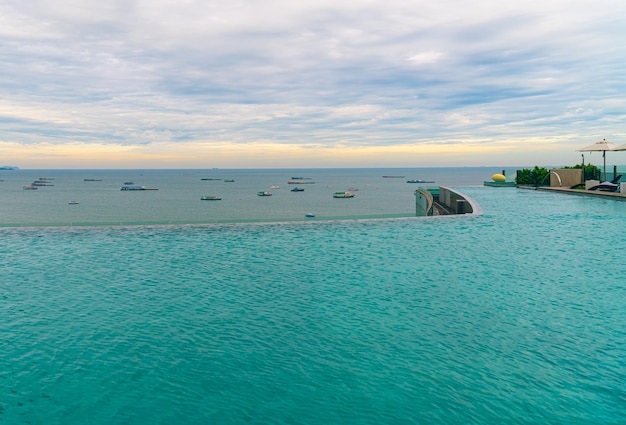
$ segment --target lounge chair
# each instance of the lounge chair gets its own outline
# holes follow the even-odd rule
[[[603,191],[614,192],[618,191],[620,187],[619,180],[621,179],[622,175],[617,175],[613,180],[609,182],[609,181],[601,183],[598,185],[589,188],[589,190],[596,190]]]
[[[620,186],[619,182],[622,176],[623,175],[617,175],[616,177],[609,182],[609,181],[604,182],[589,188],[588,190],[594,190],[614,192],[618,191]],[[571,189],[576,189],[585,186],[585,183],[580,183],[571,187]]]
[[[619,187],[619,184],[612,183],[607,181],[599,184],[588,189],[591,190],[596,190],[601,191],[614,192],[618,191]]]

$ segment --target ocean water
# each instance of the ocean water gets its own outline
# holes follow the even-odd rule
[[[619,253],[626,249],[626,210],[623,202],[517,189],[469,186],[457,188],[480,204],[484,215],[449,217],[157,226],[28,227],[0,229],[0,423],[15,424],[500,424],[626,424],[626,325],[625,267]]]
[[[302,221],[307,213],[316,214],[316,220],[362,217],[391,217],[415,215],[415,190],[418,185],[405,183],[411,179],[435,180],[438,185],[460,184],[467,185],[480,185],[494,173],[502,171],[494,168],[467,168],[396,169],[328,169],[292,170],[27,170],[0,172],[0,227],[156,224],[187,224],[241,222]],[[119,191],[125,180],[157,190],[153,191]],[[21,189],[40,177],[48,179],[51,186],[40,187],[33,191]],[[351,188],[357,189],[353,199],[333,199],[334,191],[345,191]],[[298,185],[287,184],[291,177],[305,177],[308,184]],[[222,197],[222,201],[201,201],[201,196],[212,195]],[[258,191],[271,191],[272,197],[258,197]],[[306,190],[296,193],[289,191],[297,186]],[[405,176],[403,178],[382,178],[383,175]],[[78,205],[69,205],[69,201],[77,201]]]

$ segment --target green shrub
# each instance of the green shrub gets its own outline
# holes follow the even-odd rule
[[[529,185],[534,185],[545,184],[548,179],[547,177],[550,171],[545,168],[536,166],[532,169],[525,169],[517,170],[517,175],[515,180],[516,184]],[[600,168],[592,164],[586,164],[584,168],[584,180],[588,180],[592,179],[596,180],[600,180],[601,172]],[[581,169],[583,164],[577,164],[574,166],[567,166],[561,167],[567,169]]]
[[[517,171],[517,175],[515,180],[516,184],[531,185],[536,185],[545,183],[546,177],[549,173],[548,169],[541,167],[535,166],[532,170],[527,168],[523,169]]]

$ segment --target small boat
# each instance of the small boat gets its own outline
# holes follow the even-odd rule
[[[76,205],[80,203],[77,201],[69,201],[68,204],[71,205]]]
[[[278,189],[281,187],[277,185],[273,185],[269,188],[272,189]]]
[[[291,188],[291,192],[302,192],[305,190],[302,188],[296,187],[292,189]]]
[[[32,185],[26,185],[28,186],[23,186],[23,190],[37,190],[38,188]]]
[[[272,196],[272,193],[267,191],[261,191],[256,194],[259,196]]]
[[[222,200],[222,198],[217,196],[202,196],[201,199],[202,200],[212,201],[217,200]]]
[[[54,179],[45,178],[41,177],[33,181],[32,184],[34,186],[53,186],[55,185],[50,182]]]
[[[310,181],[309,180],[311,179],[290,179],[289,181],[288,179],[288,184],[313,184],[316,182]]]
[[[101,179],[97,179],[85,178],[84,181],[87,182],[97,182],[102,181]]]
[[[333,194],[333,198],[352,198],[355,196],[352,192],[348,191],[343,191],[345,192],[336,192]]]
[[[406,176],[401,176],[389,175],[385,175],[381,177],[386,178],[403,178]]]
[[[223,179],[215,178],[201,178],[202,181],[218,181]]]
[[[122,184],[126,185],[134,185],[134,182],[130,181],[127,181]]]
[[[233,179],[226,179],[222,181],[226,182],[235,182],[235,180]]]
[[[315,217],[315,214],[312,213],[308,213],[304,215],[306,216],[304,217],[311,218]]]
[[[121,191],[140,191],[155,190],[159,190],[156,188],[148,188],[144,186],[138,185],[125,185],[120,188]]]
[[[407,180],[407,183],[435,183],[435,181],[424,180],[420,179],[413,179],[411,180]]]

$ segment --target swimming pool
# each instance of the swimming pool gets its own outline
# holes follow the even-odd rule
[[[0,238],[1,260],[0,419],[7,423],[92,424],[109,423],[308,423],[423,423],[608,424],[626,420],[625,343],[626,292],[621,254],[625,249],[626,211],[622,202],[516,189],[469,187],[458,189],[480,203],[484,215],[475,216],[327,222],[188,226],[2,229]]]

